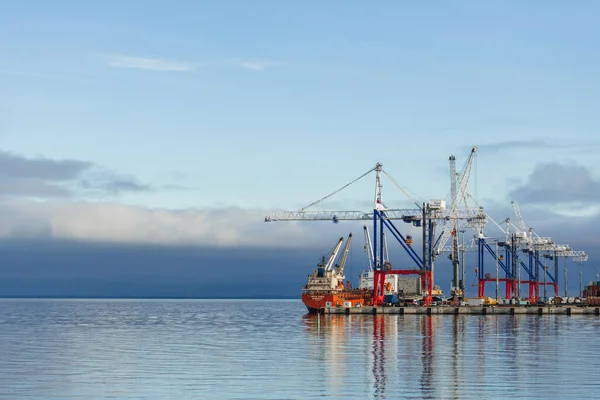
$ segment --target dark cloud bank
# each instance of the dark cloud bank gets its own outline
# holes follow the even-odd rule
[[[190,298],[300,298],[301,288],[319,260],[331,247],[329,243],[320,248],[293,249],[261,248],[237,248],[221,249],[201,247],[175,247],[93,244],[71,241],[41,240],[12,240],[0,242],[0,297],[100,297],[149,298],[161,297]],[[366,256],[363,251],[363,242],[355,241],[345,274],[356,285],[358,275],[366,266]],[[451,266],[444,253],[436,262],[436,282],[447,293],[451,276]],[[476,254],[468,254],[467,259],[467,290],[469,295],[476,295],[475,278]],[[396,243],[390,242],[392,257],[395,266],[402,268],[414,268],[413,264]],[[578,291],[580,267],[569,261],[569,280],[571,293]],[[594,279],[595,269],[584,263],[584,281]],[[600,252],[595,248],[587,249],[591,259],[598,259]],[[560,284],[562,288],[563,264],[561,260]],[[487,261],[488,268],[492,268],[492,261]]]
[[[114,195],[124,192],[135,192],[151,190],[150,186],[138,182],[135,178],[116,173],[105,169],[91,162],[70,159],[58,160],[43,158],[29,158],[6,151],[0,150],[0,195],[9,196],[20,196],[42,198],[70,197],[81,193],[97,192]]]
[[[0,242],[0,296],[80,297],[223,297],[227,298],[258,297],[297,298],[308,274],[315,266],[322,249],[288,250],[278,251],[272,248],[221,249],[197,247],[170,247],[103,244],[92,244],[72,241],[32,240],[21,241],[14,240]]]
[[[596,204],[600,203],[600,180],[593,177],[588,169],[577,164],[545,163],[537,165],[524,184],[511,192],[511,196],[516,200],[523,203],[529,203],[545,205],[552,205],[573,203],[586,204]]]

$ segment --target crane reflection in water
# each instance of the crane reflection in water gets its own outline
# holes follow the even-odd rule
[[[322,315],[306,314],[303,318],[305,331],[309,333],[312,346],[308,356],[317,364],[328,390],[335,393],[344,394],[345,389],[338,383],[342,381],[352,381],[370,393],[370,397],[377,399],[389,398],[399,393],[415,395],[424,398],[434,398],[442,390],[452,398],[460,398],[458,391],[461,367],[458,354],[464,341],[464,321],[461,316],[454,319],[445,319],[446,323],[452,322],[452,338],[440,338],[437,331],[444,318],[439,316],[389,315]],[[444,358],[446,354],[436,355],[440,350],[440,346],[451,345],[441,352],[452,351],[451,363],[441,362],[438,358]],[[440,378],[451,382],[450,387],[441,388],[439,384]],[[356,376],[367,378],[361,382],[356,382]],[[358,395],[353,390],[350,395]]]

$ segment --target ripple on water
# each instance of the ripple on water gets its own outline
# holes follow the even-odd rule
[[[423,398],[463,399],[468,398],[504,399],[509,398],[586,398],[600,389],[596,376],[600,346],[594,339],[600,330],[600,318],[583,316],[429,316],[307,315],[300,301],[247,300],[16,300],[0,299],[0,398],[15,399],[129,399],[162,398],[195,399],[302,399],[333,397],[348,399]]]

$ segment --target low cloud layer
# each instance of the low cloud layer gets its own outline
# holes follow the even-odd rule
[[[265,223],[264,219],[269,211],[234,208],[184,209],[180,210],[147,208],[106,201],[89,201],[96,199],[106,199],[114,195],[164,189],[165,187],[153,188],[130,177],[107,170],[91,162],[76,160],[56,160],[45,158],[29,158],[0,150],[0,239],[51,239],[130,244],[213,246],[235,246],[300,247],[312,244],[322,245],[323,240],[334,242],[342,226],[344,236],[348,234],[343,224],[334,227],[331,222],[319,222],[319,228],[312,223],[285,222]],[[354,224],[356,234],[362,226]]]
[[[600,203],[600,180],[592,176],[590,172],[586,167],[574,164],[545,163],[537,165],[524,184],[513,190],[510,194],[511,198],[519,202],[548,205],[572,204],[591,205]]]
[[[71,159],[59,160],[44,158],[30,158],[0,150],[0,195],[16,197],[32,197],[40,199],[57,198],[65,198],[89,194],[115,195],[125,192],[136,192],[150,190],[150,187],[139,182],[134,178],[121,175],[105,169],[91,162]]]
[[[170,210],[166,209],[153,209],[113,203],[103,203],[67,201],[52,201],[38,202],[21,199],[0,202],[0,238],[70,239],[74,240],[136,244],[230,246],[300,247],[310,245],[322,246],[324,241],[332,246],[340,233],[346,235],[354,230],[355,235],[360,234],[360,223],[334,224],[328,221],[318,222],[264,222],[266,211],[235,208]]]

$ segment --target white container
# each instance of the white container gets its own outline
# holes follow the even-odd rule
[[[466,303],[471,306],[480,306],[484,305],[484,299],[476,298],[472,298],[470,299],[466,299]]]

